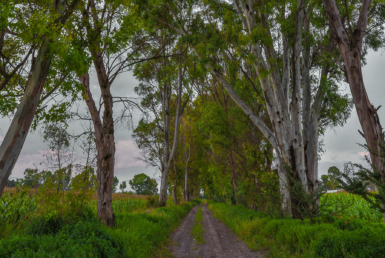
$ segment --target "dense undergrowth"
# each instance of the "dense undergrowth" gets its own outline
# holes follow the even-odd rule
[[[358,258],[375,257],[385,257],[385,227],[383,222],[372,222],[378,217],[368,216],[366,212],[358,211],[354,216],[349,216],[354,211],[354,204],[341,214],[331,213],[325,213],[313,223],[308,220],[283,219],[249,209],[239,205],[233,206],[221,203],[209,202],[209,207],[213,214],[228,226],[242,239],[243,239],[252,250],[267,250],[270,258],[299,257],[305,257],[346,258],[354,257]],[[328,200],[334,200],[339,197],[333,197]],[[362,214],[363,218],[359,218],[358,214]]]
[[[63,199],[62,206],[55,209],[45,209],[40,205],[38,196],[24,191],[18,191],[14,193],[8,193],[2,197],[0,206],[2,215],[1,220],[2,229],[0,236],[0,257],[106,257],[110,258],[119,257],[151,257],[167,240],[172,230],[178,226],[181,220],[199,201],[194,201],[180,205],[173,205],[171,200],[167,203],[167,207],[156,207],[156,197],[144,198],[122,198],[112,201],[116,218],[114,228],[108,228],[98,222],[96,211],[96,204],[92,199],[82,204],[81,212],[75,212],[68,202],[67,196]]]

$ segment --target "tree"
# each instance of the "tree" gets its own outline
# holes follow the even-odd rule
[[[322,174],[321,179],[328,190],[338,190],[339,188],[339,184],[332,176],[329,168],[328,175],[323,175]]]
[[[355,10],[354,5],[349,5],[346,1],[341,3],[342,15],[334,0],[323,0],[332,33],[340,51],[344,64],[343,69],[350,87],[351,92],[356,109],[363,132],[359,132],[365,139],[370,153],[371,163],[381,178],[382,184],[385,184],[385,161],[383,157],[381,148],[385,145],[384,133],[377,111],[381,106],[376,108],[370,101],[368,96],[366,90],[362,73],[363,58],[368,48],[372,48],[377,49],[384,44],[384,38],[383,34],[385,17],[383,13],[385,7],[383,3],[370,0],[364,0],[359,11]],[[385,203],[382,203],[382,209],[385,222]],[[370,17],[372,27],[368,25],[369,21]]]
[[[157,185],[158,185],[155,179],[151,179],[150,177],[143,173],[135,175],[133,179],[129,181],[131,188],[135,191],[137,195],[157,195],[158,193]]]
[[[123,181],[119,186],[120,190],[123,192],[124,192],[127,186],[126,181]]]
[[[316,16],[315,22],[323,18],[318,15],[320,6],[304,1],[254,1],[234,0],[232,4],[222,1],[199,2],[179,1],[168,1],[164,4],[160,4],[156,1],[141,5],[142,11],[151,13],[149,22],[170,28],[179,33],[191,46],[202,70],[208,71],[212,77],[218,80],[233,100],[251,120],[273,147],[275,151],[282,199],[282,210],[295,218],[301,218],[301,209],[311,209],[315,205],[305,205],[291,191],[293,183],[300,182],[304,193],[318,192],[318,144],[319,132],[322,127],[322,117],[325,108],[333,107],[328,125],[343,123],[350,114],[349,101],[333,89],[339,77],[334,66],[330,66],[325,57],[338,60],[329,32],[324,25],[311,26],[312,15]],[[240,76],[249,77],[244,68],[251,65],[257,79],[257,84],[252,85],[262,97],[270,122],[266,123],[239,94],[239,84],[225,73],[226,62],[233,62],[241,72],[235,78]],[[328,93],[333,96],[331,104],[324,97]],[[322,76],[315,78],[310,75],[316,70]],[[316,62],[309,62],[311,56]]]
[[[112,192],[115,193],[117,189],[118,183],[119,185],[119,179],[115,176],[114,175],[113,181]]]
[[[22,185],[25,186],[31,187],[36,189],[37,188],[43,183],[42,180],[41,174],[39,173],[38,169],[33,169],[27,168],[24,172],[24,178],[22,181]]]
[[[148,48],[145,56],[149,56],[153,52],[163,51],[166,57],[164,57],[137,65],[135,71],[135,75],[142,82],[135,89],[136,93],[144,97],[141,103],[142,108],[147,112],[147,117],[141,120],[133,135],[137,142],[139,147],[144,149],[144,161],[157,166],[161,172],[161,182],[159,198],[159,205],[166,206],[169,174],[173,160],[177,152],[180,121],[184,108],[189,99],[189,95],[184,96],[182,87],[186,86],[186,57],[184,53],[188,50],[175,36],[164,31],[160,31],[159,35],[155,35],[154,46]],[[147,139],[148,135],[156,145],[152,147]],[[170,58],[167,56],[176,56],[176,58]],[[161,138],[154,138],[154,136],[161,136]],[[147,135],[143,133],[147,131]]]
[[[72,164],[72,153],[69,148],[71,143],[71,137],[66,130],[64,124],[53,123],[45,125],[43,133],[44,142],[47,142],[50,150],[43,155],[46,157],[47,165],[52,171],[59,170],[68,165]]]
[[[98,186],[97,191],[98,197],[97,208],[99,220],[112,228],[115,218],[112,207],[112,199],[115,159],[115,130],[114,126],[119,120],[114,117],[114,103],[123,103],[125,107],[120,119],[130,119],[130,113],[133,103],[129,98],[118,96],[114,97],[111,92],[111,88],[117,76],[131,69],[132,64],[138,62],[137,58],[138,52],[146,42],[135,40],[135,33],[138,26],[130,16],[132,14],[126,5],[119,1],[103,1],[89,0],[82,11],[82,15],[78,23],[80,29],[78,33],[79,38],[87,47],[89,53],[92,58],[93,69],[95,70],[101,95],[100,103],[95,102],[90,86],[90,82],[89,71],[83,75],[78,76],[84,87],[83,96],[91,116],[95,134],[95,140],[97,152],[97,169]]]
[[[44,86],[46,80],[49,73],[51,64],[54,56],[54,51],[53,47],[60,37],[61,30],[77,5],[81,1],[75,0],[68,2],[63,0],[55,1],[42,9],[53,11],[49,15],[49,20],[39,25],[44,27],[35,31],[43,31],[43,35],[34,35],[43,40],[39,44],[37,56],[33,60],[30,71],[30,75],[26,84],[23,96],[4,139],[0,147],[0,197],[19,155],[27,136],[37,109]],[[4,28],[0,28],[1,32]],[[48,26],[45,24],[51,24]]]

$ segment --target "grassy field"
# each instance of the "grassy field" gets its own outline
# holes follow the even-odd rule
[[[197,201],[180,205],[173,205],[170,199],[166,207],[161,208],[152,206],[157,197],[136,196],[125,194],[113,194],[113,207],[116,219],[114,228],[107,228],[98,222],[96,214],[96,201],[91,194],[86,202],[74,202],[69,192],[52,198],[60,204],[47,208],[51,203],[42,203],[43,198],[40,192],[28,189],[24,190],[8,190],[0,200],[0,224],[1,228],[0,243],[0,257],[118,257],[162,257],[164,253],[163,247],[168,240],[170,234],[179,224],[182,218],[188,214]]]
[[[267,250],[270,258],[299,257],[310,258],[314,257],[345,258],[385,257],[385,226],[378,212],[369,208],[368,204],[362,198],[344,193],[336,193],[323,197],[322,202],[330,202],[326,206],[322,216],[313,223],[308,220],[299,220],[276,218],[266,214],[248,209],[242,206],[232,206],[221,203],[209,202],[209,207],[213,214],[233,230],[233,232],[243,239],[252,250]]]

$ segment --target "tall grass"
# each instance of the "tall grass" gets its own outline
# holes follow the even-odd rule
[[[297,220],[285,218],[275,218],[263,213],[248,209],[242,206],[232,206],[221,203],[209,202],[209,208],[213,211],[214,217],[218,218],[229,227],[253,250],[267,250],[270,258],[282,258],[289,257],[314,258],[318,257],[341,258],[353,257],[362,258],[379,257],[377,258],[385,257],[385,227],[383,223],[375,223],[370,221],[353,218],[343,217],[342,215],[334,216],[327,216],[325,220],[321,217],[317,222],[312,224],[309,220]]]
[[[61,204],[58,210],[55,205],[48,209],[41,202],[41,194],[50,194],[45,200],[49,201],[52,191],[43,192],[32,190],[9,189],[5,195],[0,199],[0,218],[8,219],[0,221],[1,225],[7,225],[7,234],[0,235],[0,257],[118,257],[150,257],[168,241],[170,232],[177,227],[182,219],[197,202],[174,205],[167,201],[167,207],[156,208],[156,197],[150,198],[125,194],[114,194],[112,205],[116,217],[114,228],[108,228],[98,222],[96,211],[96,201],[90,194],[86,204],[81,208],[85,211],[76,215],[72,212],[70,199],[67,199],[67,192],[60,198]],[[154,199],[154,207],[150,207],[149,199]],[[15,222],[16,217],[20,223]]]
[[[128,199],[113,200],[112,205],[113,209],[115,213],[128,212],[133,212],[137,210],[142,210],[146,208],[147,206],[147,201],[143,199],[139,198],[138,199],[134,198],[126,198]]]

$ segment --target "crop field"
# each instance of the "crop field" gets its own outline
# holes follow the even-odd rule
[[[343,192],[325,194],[321,198],[321,205],[325,205],[324,210],[336,215],[345,216],[351,218],[355,218],[373,222],[383,222],[383,215],[379,210],[371,208],[369,203],[360,196],[348,193],[341,191]]]

